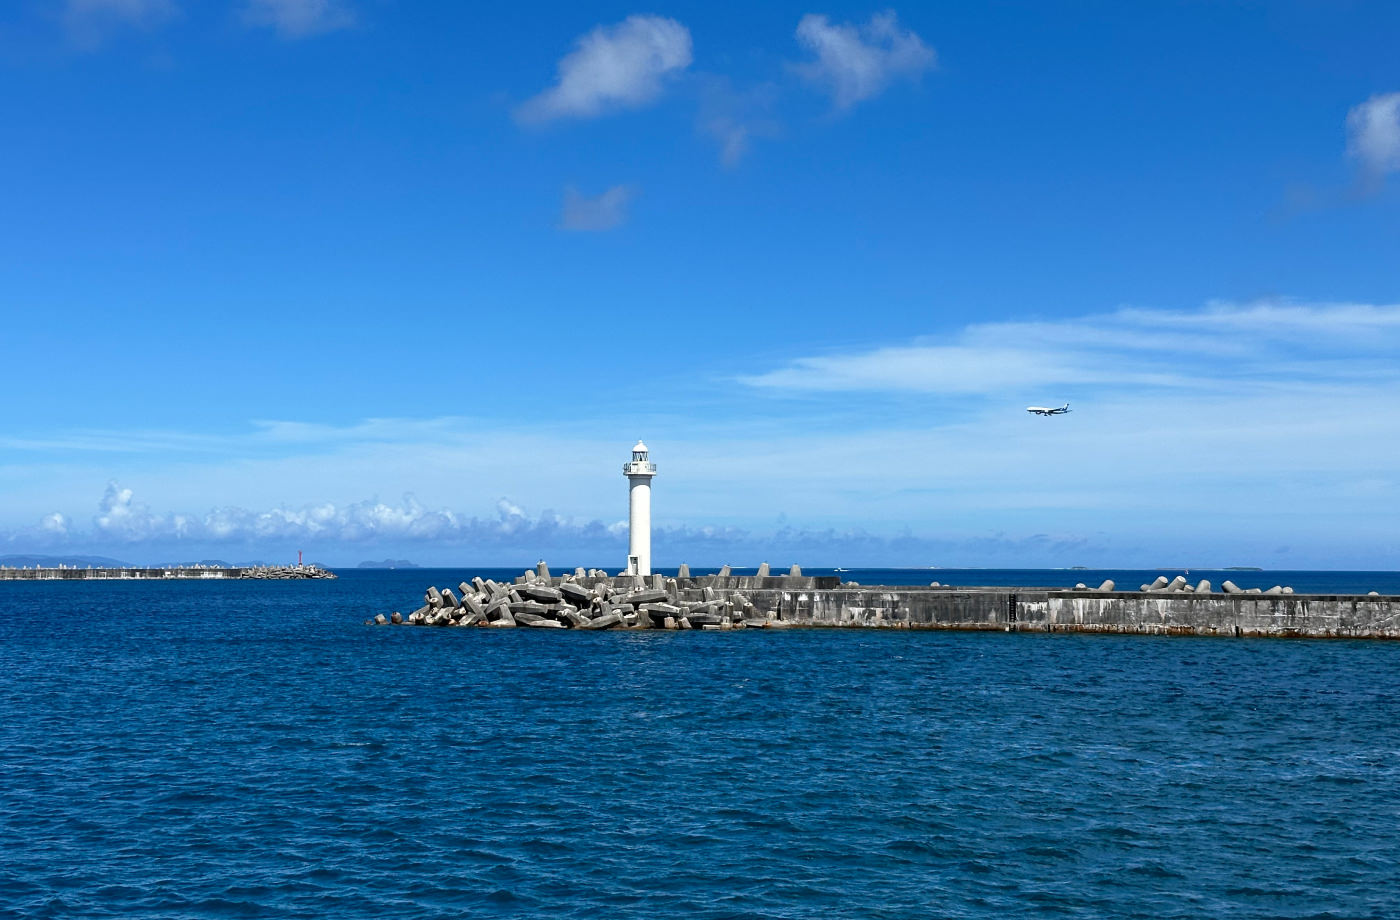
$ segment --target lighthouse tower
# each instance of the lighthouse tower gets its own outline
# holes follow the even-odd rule
[[[627,570],[630,574],[649,576],[651,572],[651,481],[656,473],[656,465],[648,460],[648,447],[639,440],[632,450],[632,460],[623,466],[623,472],[629,482],[629,550]]]

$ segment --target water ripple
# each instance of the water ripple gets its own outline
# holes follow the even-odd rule
[[[536,631],[364,629],[364,614],[422,589],[415,573],[353,574],[329,584],[5,584],[0,640],[0,914],[18,917],[283,918],[588,917],[812,918],[819,917],[1400,917],[1394,862],[1400,840],[1400,645],[1026,635],[827,632],[551,635]]]

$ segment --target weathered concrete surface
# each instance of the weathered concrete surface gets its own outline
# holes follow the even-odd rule
[[[820,626],[905,626],[921,628],[1025,630],[1217,636],[1400,638],[1400,597],[1361,595],[1233,595],[1186,592],[1115,592],[996,588],[955,589],[863,587],[813,591],[749,590],[745,595],[757,611],[793,625]]]
[[[477,579],[459,584],[462,596],[429,588],[424,606],[403,621],[411,625],[537,626],[548,620],[550,628],[602,628],[721,629],[807,627],[854,627],[1116,633],[1161,635],[1400,638],[1400,597],[1374,595],[1301,595],[1284,588],[1242,591],[1228,581],[1222,584],[1223,593],[1212,593],[1210,583],[1160,577],[1141,591],[1118,592],[1112,582],[1069,590],[1013,587],[861,586],[830,576],[785,575],[668,577],[610,577],[598,570],[551,576],[543,564],[507,586]]]
[[[1360,595],[1272,595],[1224,594],[1148,597],[1129,593],[1091,596],[1070,592],[1054,592],[1051,596],[1050,629],[1206,635],[1359,638],[1400,638],[1400,597]]]

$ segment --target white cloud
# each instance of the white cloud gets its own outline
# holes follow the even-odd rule
[[[896,79],[915,78],[936,64],[936,54],[911,30],[901,28],[893,11],[874,15],[864,26],[851,23],[832,24],[825,15],[808,14],[800,21],[796,31],[798,41],[817,56],[815,61],[796,66],[798,73],[830,93],[836,109],[844,109],[877,95]]]
[[[624,223],[627,217],[626,207],[634,196],[634,190],[624,184],[610,188],[596,197],[584,196],[572,187],[566,188],[562,209],[558,225],[560,229],[575,231],[603,231],[615,228]]]
[[[798,358],[775,370],[743,378],[746,383],[767,389],[805,391],[870,391],[993,395],[1103,386],[1194,391],[1225,387],[1233,391],[1348,382],[1360,379],[1400,381],[1400,369],[1391,358],[1400,350],[1400,306],[1270,303],[1242,305],[1220,304],[1190,312],[1132,309],[1060,321],[987,323],[970,326],[943,339],[926,339],[861,351]]]
[[[64,24],[75,41],[85,45],[95,45],[112,29],[120,26],[153,27],[175,16],[179,11],[174,0],[67,0],[63,13]]]
[[[504,497],[497,502],[495,517],[469,517],[445,508],[427,508],[410,493],[395,505],[371,499],[342,505],[324,502],[294,507],[280,506],[260,511],[221,505],[204,513],[155,511],[135,499],[134,491],[110,481],[99,503],[91,534],[73,533],[65,516],[57,512],[45,516],[39,529],[44,537],[100,542],[104,545],[185,544],[207,547],[230,544],[266,544],[305,540],[322,545],[351,544],[448,542],[493,545],[538,539],[549,543],[561,539],[602,539],[613,543],[626,530],[596,521],[570,519],[547,511],[532,519],[519,505]]]
[[[1348,152],[1359,164],[1369,185],[1377,185],[1387,173],[1400,171],[1400,91],[1382,95],[1376,95],[1351,109],[1347,116]]]
[[[132,490],[122,488],[115,482],[109,482],[93,522],[96,531],[103,536],[124,541],[136,541],[164,537],[182,538],[191,535],[193,519],[185,515],[174,514],[156,515],[146,505],[135,502]]]
[[[973,324],[934,337],[796,358],[731,388],[695,369],[713,399],[704,412],[666,387],[582,413],[567,404],[518,417],[374,419],[340,425],[275,421],[217,434],[142,432],[134,454],[119,432],[48,433],[41,444],[91,443],[92,450],[7,448],[0,480],[12,496],[0,521],[0,545],[25,553],[49,545],[138,561],[205,557],[284,558],[302,548],[331,563],[392,556],[432,562],[620,564],[625,552],[626,489],[617,466],[640,433],[662,466],[655,497],[657,559],[696,564],[732,562],[951,564],[1255,564],[1287,542],[1294,567],[1394,568],[1400,548],[1392,523],[1400,513],[1400,365],[1400,305],[1284,302],[1209,305],[1193,310],[1126,309],[1074,318]],[[1067,401],[1076,411],[1057,420],[1028,417],[1025,405]],[[116,478],[96,513],[71,499]],[[56,510],[69,522],[66,535],[38,522]],[[360,500],[411,492],[420,498]]]
[[[355,21],[354,13],[339,0],[248,0],[244,13],[246,21],[252,25],[270,27],[285,38],[298,38],[327,32],[351,26]]]
[[[697,119],[698,129],[718,142],[722,165],[733,168],[747,155],[754,139],[772,137],[779,133],[778,123],[770,114],[776,100],[776,88],[770,84],[760,84],[744,90],[736,89],[729,80],[721,77],[708,76],[700,81],[700,109]]]
[[[728,117],[717,117],[704,122],[704,128],[719,143],[721,162],[728,167],[736,166],[748,152],[751,138],[751,130],[749,126]]]
[[[633,15],[617,25],[598,27],[579,39],[575,49],[559,61],[556,84],[517,108],[517,118],[523,122],[536,123],[561,118],[590,118],[612,110],[639,107],[656,99],[662,92],[667,79],[689,66],[692,60],[691,36],[687,28],[676,20],[650,15]]]
[[[582,561],[621,562],[628,536],[628,522],[572,519],[546,511],[534,517],[506,497],[497,502],[497,516],[480,518],[424,506],[408,495],[397,506],[371,500],[339,507],[331,503],[257,511],[222,506],[203,514],[156,512],[134,499],[131,490],[109,482],[90,534],[70,532],[63,515],[56,513],[45,519],[46,546],[99,546],[149,562],[161,554],[190,558],[210,554],[279,556],[289,547],[313,546],[339,553],[342,558],[375,554],[385,547],[408,553],[468,549],[487,565],[535,558],[538,553],[559,553],[571,564]],[[1013,538],[998,534],[966,538],[928,538],[873,534],[859,527],[814,529],[792,526],[761,532],[734,526],[655,526],[656,547],[670,557],[695,559],[703,565],[726,561],[753,568],[760,561],[800,561],[806,564],[887,564],[893,559],[946,557],[955,552],[983,562],[1003,558],[1024,562],[1027,553],[1062,554],[1092,546],[1092,541],[1073,535],[1050,537],[1043,534]],[[50,521],[63,521],[62,530],[49,527]]]

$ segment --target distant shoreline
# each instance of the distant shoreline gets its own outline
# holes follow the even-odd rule
[[[136,580],[216,580],[239,579],[262,580],[301,580],[338,578],[332,571],[313,565],[287,566],[227,566],[115,567],[70,567],[0,568],[0,581]]]

